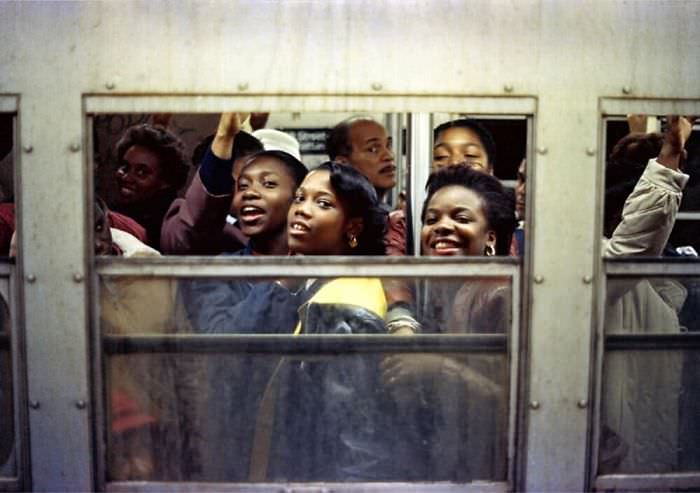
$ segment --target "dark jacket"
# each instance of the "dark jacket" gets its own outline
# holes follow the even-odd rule
[[[209,414],[204,432],[210,455],[204,458],[206,480],[245,481],[367,481],[395,479],[396,466],[392,452],[396,433],[394,409],[380,382],[379,356],[372,354],[350,354],[315,356],[247,353],[211,356],[209,366],[209,398],[206,405]],[[276,283],[239,281],[235,283],[218,283],[218,287],[197,285],[188,304],[195,329],[206,333],[293,333],[298,327],[302,334],[363,334],[384,332],[384,319],[370,309],[350,303],[330,303],[322,296],[328,283],[315,282],[309,287],[293,294]],[[315,301],[314,295],[321,295],[320,302]]]

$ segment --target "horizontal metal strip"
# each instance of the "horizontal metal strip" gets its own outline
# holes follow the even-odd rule
[[[114,482],[106,484],[106,491],[115,493],[128,492],[163,493],[219,492],[290,493],[332,493],[336,492],[391,493],[395,492],[418,493],[426,492],[433,493],[469,493],[473,492],[494,493],[504,493],[509,491],[508,484],[504,482],[492,482],[478,481],[465,484],[443,483],[401,483],[397,482],[387,483],[312,483],[308,484],[292,483],[221,483],[189,482],[178,483],[172,482]]]
[[[651,350],[696,350],[700,349],[700,332],[682,332],[684,333],[666,334],[610,334],[605,336],[605,351],[612,351]]]
[[[687,211],[685,212],[679,212],[677,215],[676,220],[700,220],[700,212],[695,212]]]
[[[0,491],[4,492],[17,491],[21,491],[20,486],[20,481],[16,478],[0,478]]]
[[[607,275],[619,277],[668,276],[695,276],[700,277],[700,259],[692,257],[637,258],[631,258],[625,258],[605,259],[604,264],[605,271]]]
[[[132,276],[153,277],[160,276],[226,278],[237,277],[279,278],[284,277],[401,277],[405,278],[436,277],[465,277],[470,276],[493,277],[513,277],[519,269],[519,259],[508,257],[496,258],[490,257],[479,257],[467,260],[403,257],[245,257],[236,256],[192,257],[172,256],[170,257],[140,258],[101,257],[95,258],[97,274],[107,276]]]
[[[595,481],[595,488],[599,491],[611,490],[618,491],[668,491],[676,489],[700,489],[700,473],[696,472],[692,473],[654,474],[645,475],[643,474],[627,475],[607,475],[597,477]]]
[[[617,115],[638,114],[657,115],[661,116],[669,114],[674,114],[695,115],[700,114],[700,99],[649,99],[629,97],[623,98],[601,98],[601,110],[604,115]]]
[[[0,351],[9,351],[11,348],[11,342],[10,335],[6,333],[0,333]]]
[[[203,354],[222,353],[307,354],[387,353],[410,352],[454,352],[505,353],[507,349],[507,335],[427,335],[405,336],[381,335],[306,335],[302,336],[284,335],[185,334],[170,334],[168,335],[104,335],[103,340],[104,351],[108,354],[153,353],[198,353]]]
[[[223,111],[323,112],[423,112],[459,112],[474,115],[530,115],[536,113],[537,99],[530,96],[468,96],[457,94],[429,95],[411,94],[375,95],[360,94],[352,95],[302,94],[269,95],[249,93],[244,95],[122,95],[85,95],[85,108],[87,113],[141,113],[162,112],[185,113],[219,113]]]

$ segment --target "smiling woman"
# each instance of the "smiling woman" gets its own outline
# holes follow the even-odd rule
[[[423,251],[428,255],[458,255],[462,256],[483,255],[507,255],[516,222],[513,200],[495,177],[458,165],[443,169],[431,175],[427,187],[427,197],[422,214],[423,224],[421,239]]]
[[[160,249],[160,232],[163,219],[170,205],[176,197],[177,192],[186,182],[189,169],[185,159],[183,143],[178,137],[161,127],[147,124],[142,124],[128,128],[116,145],[118,164],[114,175],[118,189],[117,204],[112,208],[135,220],[147,230],[148,244],[157,249]]]

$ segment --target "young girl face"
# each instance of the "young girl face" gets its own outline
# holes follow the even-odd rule
[[[454,165],[462,165],[488,174],[492,174],[492,167],[489,161],[483,144],[477,133],[468,128],[462,127],[453,127],[444,130],[438,136],[435,143],[433,153],[433,169],[434,171],[447,166]]]
[[[439,189],[431,198],[426,208],[421,235],[421,243],[424,254],[431,256],[463,256],[484,255],[487,245],[495,246],[495,233],[489,228],[481,196],[470,189],[460,185],[450,185]]]
[[[349,217],[346,210],[330,184],[330,172],[326,170],[319,170],[309,173],[296,191],[294,200],[289,210],[288,219],[288,243],[290,251],[294,254],[313,255],[343,255],[349,253],[348,236]]]
[[[119,191],[120,199],[123,204],[135,204],[154,196],[169,186],[163,176],[160,159],[158,154],[149,149],[139,145],[134,145],[127,150],[121,162],[116,170],[115,175]]]
[[[260,156],[243,168],[236,183],[236,190],[233,200],[233,205],[237,212],[241,230],[244,234],[252,238],[258,236],[285,234],[288,208],[292,201],[295,184],[294,180],[285,164],[278,158],[271,156]]]

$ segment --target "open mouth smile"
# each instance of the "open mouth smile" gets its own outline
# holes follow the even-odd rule
[[[440,238],[430,243],[430,247],[436,255],[455,255],[460,252],[462,247],[461,243],[455,240],[447,238]]]
[[[290,224],[288,228],[290,235],[295,236],[302,236],[308,233],[311,230],[307,224],[297,221],[295,221]]]
[[[245,206],[241,208],[239,215],[239,219],[243,222],[249,223],[257,221],[263,217],[265,213],[264,209],[254,206]]]

